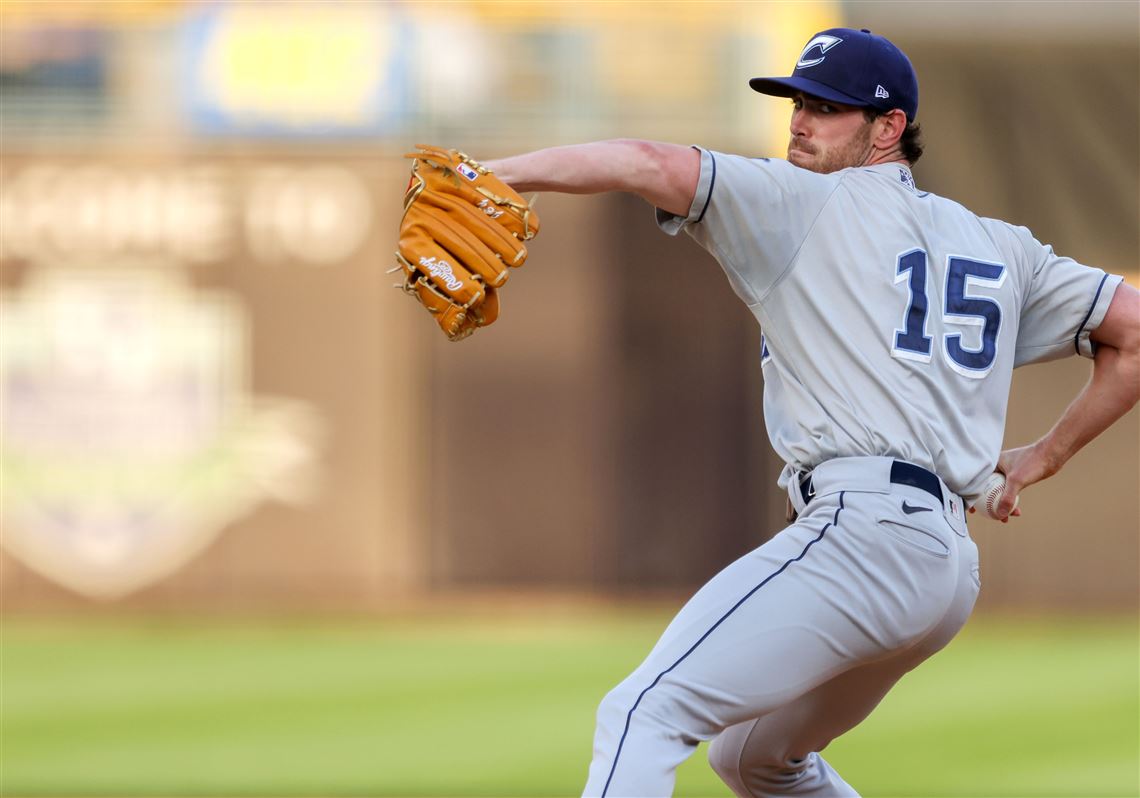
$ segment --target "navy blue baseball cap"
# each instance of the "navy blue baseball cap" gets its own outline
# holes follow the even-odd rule
[[[755,91],[773,96],[790,97],[800,92],[834,102],[886,111],[902,109],[909,123],[914,121],[918,105],[918,86],[916,74],[907,56],[889,40],[864,29],[833,28],[817,33],[805,46],[790,77],[753,78],[748,82]]]

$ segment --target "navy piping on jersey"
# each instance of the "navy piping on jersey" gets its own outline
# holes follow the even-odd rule
[[[746,594],[723,615],[682,655],[673,664],[657,675],[653,682],[640,693],[632,708],[628,712],[624,729],[606,782],[600,797],[605,798],[616,769],[624,743],[629,731],[633,714],[646,694],[659,683],[661,679],[679,665],[732,614],[760,589],[786,570],[792,563],[802,560],[812,546],[824,538],[825,534],[830,527],[836,526],[840,512],[844,509],[844,499],[845,491],[839,493],[839,506],[831,522],[825,524],[819,535],[807,543],[799,555],[786,561],[782,566],[759,583]]]
[[[1109,275],[1106,273],[1102,278],[1095,294],[1088,312],[1082,321],[1078,329],[1074,339],[1074,344],[1077,354],[1080,355],[1080,348],[1079,346],[1080,338],[1085,326],[1095,309],[1104,285]]]
[[[712,192],[715,185],[716,173],[716,164],[715,157],[710,150],[709,154],[712,165],[710,183],[704,206],[700,214],[695,223],[699,224],[703,219],[711,201]]]

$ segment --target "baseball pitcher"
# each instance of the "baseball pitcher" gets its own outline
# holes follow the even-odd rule
[[[450,337],[462,337],[498,316],[496,292],[525,254],[522,243],[538,230],[537,218],[518,192],[632,192],[655,206],[657,223],[670,236],[684,231],[712,254],[763,330],[764,416],[772,444],[786,464],[779,481],[792,505],[787,528],[716,575],[682,608],[642,664],[602,700],[586,796],[670,796],[676,767],[706,740],[712,766],[737,796],[854,796],[858,793],[819,755],[832,739],[862,722],[900,677],[947,644],[964,624],[979,592],[978,551],[967,530],[966,514],[1000,471],[1006,484],[992,496],[994,513],[1007,520],[1022,490],[1050,476],[1136,403],[1140,389],[1140,297],[1120,278],[1056,254],[1024,228],[982,217],[917,185],[910,169],[921,155],[916,74],[906,56],[888,40],[869,31],[838,28],[811,37],[789,77],[752,79],[754,91],[793,99],[787,159],[754,159],[687,146],[623,139],[549,149],[479,165],[458,152],[424,149],[418,154],[399,246],[405,288],[430,310]],[[1072,355],[1093,359],[1092,378],[1049,432],[1031,446],[1000,451],[1013,368]]]

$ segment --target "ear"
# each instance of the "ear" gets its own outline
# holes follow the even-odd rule
[[[899,109],[895,109],[874,119],[874,126],[872,138],[872,143],[875,148],[886,151],[895,147],[907,127],[906,113]]]

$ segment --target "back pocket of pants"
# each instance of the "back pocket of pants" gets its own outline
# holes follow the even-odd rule
[[[878,523],[880,528],[893,538],[934,556],[945,558],[949,557],[949,548],[942,538],[933,532],[916,525],[904,523],[895,519],[887,518],[879,518]]]

